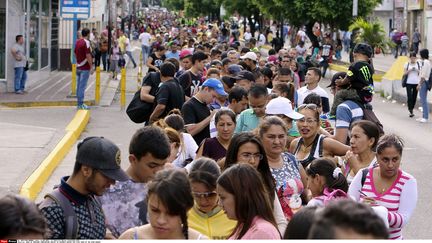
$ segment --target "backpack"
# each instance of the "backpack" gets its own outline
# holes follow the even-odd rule
[[[327,188],[325,188],[323,192],[323,195],[316,197],[315,199],[322,201],[324,206],[328,205],[328,203],[336,199],[347,198],[348,198],[348,195],[343,191],[339,189],[334,190]]]
[[[148,122],[151,114],[153,112],[154,104],[143,101],[140,96],[141,90],[140,88],[134,95],[126,110],[126,112],[129,118],[135,123],[139,123]],[[144,80],[148,79],[152,79],[151,82],[152,83],[158,82],[156,80],[157,73],[151,72],[145,78],[144,76]],[[153,96],[155,94],[149,93]]]
[[[367,120],[372,122],[376,124],[379,130],[380,136],[380,137],[385,134],[384,130],[383,125],[377,117],[373,110],[371,105],[369,104],[361,104],[360,102],[354,101],[357,105],[359,105],[363,112],[363,120]]]
[[[56,202],[63,209],[65,220],[65,239],[77,239],[78,235],[78,220],[75,212],[69,200],[65,196],[64,194],[60,192],[58,188],[55,188],[52,192],[45,195],[44,199],[38,206],[39,209],[41,209],[51,205],[52,202]]]
[[[369,168],[365,168],[361,170],[362,175],[361,180],[361,186],[362,188],[366,180],[367,175],[369,171]]]

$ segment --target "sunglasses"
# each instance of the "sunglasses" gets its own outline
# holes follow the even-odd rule
[[[192,192],[193,197],[197,199],[204,199],[202,198],[208,199],[213,198],[218,195],[217,194],[215,191],[211,191],[213,192],[202,192],[204,193],[198,192]]]
[[[303,104],[298,107],[298,111],[305,109],[316,110],[318,109],[318,106],[315,104]]]

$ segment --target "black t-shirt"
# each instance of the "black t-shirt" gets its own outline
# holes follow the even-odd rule
[[[181,111],[184,121],[186,125],[191,124],[196,124],[202,121],[207,118],[210,114],[210,110],[205,103],[202,103],[199,101],[194,97],[193,97],[185,103],[184,104]],[[201,143],[205,138],[209,138],[210,134],[209,125],[207,125],[203,130],[194,136],[193,137],[197,144],[201,144]]]
[[[197,76],[195,75],[190,71],[186,71],[181,75],[179,77],[179,82],[183,89],[185,95],[189,97],[191,97],[193,96],[196,89],[200,86],[202,77],[199,73]]]
[[[373,87],[373,79],[372,77],[374,72],[373,69],[369,63],[363,61],[359,61],[354,63],[348,68],[347,76],[352,88],[356,89],[357,90],[361,90],[365,87],[372,85]]]
[[[151,88],[150,92],[149,93],[150,95],[155,96],[159,87],[160,81],[161,83],[160,77],[160,73],[158,72],[150,72],[152,73],[148,73],[143,79],[142,87],[143,86],[150,86]]]
[[[184,103],[184,94],[182,89],[180,85],[177,80],[173,79],[163,83],[162,84],[159,88],[156,95],[156,103],[166,105],[166,107],[164,111],[161,115],[160,117],[162,118],[166,116],[168,112],[172,110],[173,109],[182,109],[182,107]]]
[[[152,57],[152,61],[151,64],[158,68],[162,65],[166,58],[165,55],[163,55],[159,58],[157,57],[155,53],[151,54],[150,57]],[[149,68],[148,72],[156,72],[156,70],[152,68]]]

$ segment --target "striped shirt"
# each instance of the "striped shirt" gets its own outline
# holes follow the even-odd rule
[[[363,111],[361,107],[353,101],[347,100],[337,106],[336,115],[336,123],[335,127],[338,128],[349,128],[352,123],[358,120],[364,119],[363,118]]]
[[[389,239],[402,239],[402,229],[407,223],[415,208],[417,200],[417,183],[415,178],[409,174],[401,170],[398,171],[397,178],[389,189],[382,194],[377,192],[373,178],[374,169],[370,168],[363,186],[361,184],[362,173],[357,173],[349,188],[348,194],[357,201],[363,201],[364,197],[374,198],[377,204],[388,209],[387,217],[389,228]],[[365,194],[366,196],[361,195],[360,191]]]

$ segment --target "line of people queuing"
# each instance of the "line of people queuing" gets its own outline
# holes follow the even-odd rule
[[[299,58],[296,48],[269,51],[269,56],[261,62],[261,52],[254,52],[254,43],[248,43],[248,47],[206,38],[207,32],[197,29],[195,33],[186,31],[187,38],[183,42],[174,36],[158,37],[154,50],[147,60],[149,72],[145,77],[138,97],[145,103],[152,104],[144,127],[137,130],[130,140],[128,155],[129,165],[125,171],[120,168],[120,150],[114,143],[115,138],[89,137],[78,143],[76,161],[71,175],[61,178],[59,187],[45,197],[38,207],[17,196],[9,196],[0,200],[0,207],[9,207],[15,214],[3,218],[12,221],[22,216],[16,206],[16,201],[23,201],[35,221],[23,220],[11,227],[6,223],[0,223],[0,232],[6,232],[3,237],[44,237],[54,239],[283,239],[345,239],[349,238],[402,239],[402,229],[408,222],[415,208],[417,199],[417,183],[415,178],[400,167],[404,145],[403,140],[395,134],[382,135],[379,126],[364,117],[373,97],[373,68],[370,62],[373,48],[363,43],[357,44],[353,51],[355,61],[346,73],[335,73],[328,88],[335,97],[332,106],[326,90],[320,86],[322,71],[317,67],[307,68],[302,81],[298,72]],[[180,55],[166,58],[166,47]]]

